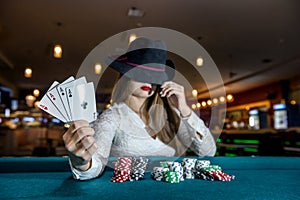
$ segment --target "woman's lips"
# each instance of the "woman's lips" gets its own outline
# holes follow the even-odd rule
[[[151,89],[151,87],[147,86],[142,86],[141,89],[145,91],[150,91]]]

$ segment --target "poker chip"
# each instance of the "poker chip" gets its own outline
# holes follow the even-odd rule
[[[154,166],[153,171],[151,174],[152,179],[156,180],[157,181],[163,181],[164,177],[164,174],[169,171],[169,168],[163,167],[155,167]]]
[[[183,177],[186,179],[194,179],[194,172],[195,166],[197,159],[191,158],[183,158],[182,162],[181,162],[183,169]]]
[[[205,171],[222,171],[222,168],[220,166],[216,165],[211,165],[207,167],[204,167],[200,168],[200,170]]]
[[[225,173],[222,171],[213,171],[209,172],[205,172],[208,174],[214,177],[214,180],[225,181],[230,181],[234,180],[235,176],[229,175]]]
[[[196,171],[195,174],[195,178],[198,179],[206,180],[210,181],[214,181],[214,177],[210,174],[208,173],[204,173],[206,172],[199,170],[201,171]]]
[[[211,166],[210,165],[210,161],[208,160],[197,160],[195,164],[195,170],[200,170],[202,168]]]
[[[202,171],[205,175],[210,176],[211,176],[215,179],[213,180],[226,181],[230,181],[234,179],[234,176],[230,175],[227,174],[223,172],[221,167],[217,165],[209,165],[211,166],[200,168],[201,169],[196,172],[196,173],[200,174]]]
[[[182,167],[181,163],[177,162],[170,162],[172,163],[168,163],[169,170],[172,171],[177,172],[179,180],[182,181],[184,181],[183,171],[183,167]]]
[[[134,181],[143,179],[147,168],[148,163],[148,159],[143,157],[133,157],[132,160],[131,168],[130,181]]]
[[[163,177],[165,182],[172,183],[178,183],[180,182],[179,178],[179,174],[175,171],[166,171],[168,172],[164,173]]]
[[[117,161],[117,162],[114,163],[114,174],[112,178],[111,177],[111,182],[124,182],[128,180],[130,178],[131,170],[132,159],[129,157],[119,157]]]
[[[165,168],[169,168],[169,163],[171,163],[173,162],[161,161],[160,164],[161,167]]]

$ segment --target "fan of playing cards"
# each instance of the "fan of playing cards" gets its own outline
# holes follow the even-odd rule
[[[46,112],[66,123],[67,122],[72,122],[76,120],[85,120],[89,122],[94,121],[97,117],[96,105],[95,94],[94,86],[92,82],[87,83],[86,79],[87,78],[83,77],[76,79],[72,76],[65,80],[64,82],[60,83],[56,81],[51,85],[47,92],[43,97],[40,102],[39,107]]]

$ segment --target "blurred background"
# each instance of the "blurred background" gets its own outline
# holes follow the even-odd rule
[[[227,95],[211,96],[202,76],[196,74],[194,67],[181,57],[170,53],[169,57],[173,59],[177,70],[191,83],[192,89],[186,91],[189,104],[200,116],[210,128],[216,139],[218,147],[217,155],[226,156],[257,156],[261,155],[272,156],[300,156],[300,113],[299,109],[300,97],[300,2],[295,0],[214,0],[190,0],[186,1],[174,0],[133,0],[111,1],[91,0],[85,1],[77,0],[45,1],[33,0],[0,0],[0,156],[66,156],[62,136],[68,125],[40,110],[37,105],[54,80],[62,82],[71,75],[75,76],[84,59],[94,47],[111,36],[130,29],[144,27],[160,27],[175,30],[187,35],[204,47],[216,64],[224,82],[216,84],[216,88],[224,84]],[[118,75],[110,69],[103,71],[101,63],[96,63],[94,67],[95,76],[102,76],[96,91],[97,108],[99,113],[110,107],[111,91]],[[194,62],[196,67],[205,67],[205,60],[200,57]],[[139,36],[134,34],[124,34],[124,40],[130,41]],[[212,119],[212,111],[220,114]],[[187,154],[194,155],[191,150]],[[115,49],[121,52],[125,49]],[[222,134],[218,138],[220,130]]]

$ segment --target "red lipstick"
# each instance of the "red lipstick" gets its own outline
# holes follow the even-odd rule
[[[151,89],[151,87],[147,86],[142,86],[141,89],[145,91],[150,91]]]

